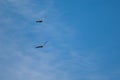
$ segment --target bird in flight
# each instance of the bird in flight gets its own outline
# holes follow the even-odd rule
[[[46,44],[48,41],[45,42],[41,45],[34,48],[43,48]]]
[[[42,18],[41,20],[35,21],[38,23],[42,23],[43,22]]]
[[[36,21],[38,23],[42,23],[44,21],[45,17],[43,18],[42,18]]]

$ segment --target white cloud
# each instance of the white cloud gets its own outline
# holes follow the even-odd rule
[[[26,17],[30,19],[31,18],[35,18],[39,16],[44,16],[46,13],[47,12],[51,9],[52,11],[52,8],[51,8],[53,4],[53,0],[48,1],[48,0],[35,1],[31,0],[23,0],[25,1],[17,0],[8,0],[9,4],[10,4],[15,8],[17,9],[13,10],[19,14],[24,15],[22,16]]]

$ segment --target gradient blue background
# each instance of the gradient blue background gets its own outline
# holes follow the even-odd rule
[[[0,80],[120,80],[120,35],[119,37],[120,31],[120,0],[63,0],[65,1],[57,0],[0,0]],[[47,45],[41,49],[35,49],[35,47],[43,43],[44,41],[48,41]],[[44,23],[36,23],[35,21],[45,17]]]

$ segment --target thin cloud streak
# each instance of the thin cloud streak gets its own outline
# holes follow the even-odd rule
[[[44,16],[51,8],[52,10],[53,0],[47,1],[49,0],[38,1],[26,0],[22,1],[18,0],[8,0],[9,3],[15,8],[17,9],[15,10],[18,14],[22,14],[21,15],[30,19],[31,18],[37,18],[39,16]],[[42,5],[39,5],[40,4]]]

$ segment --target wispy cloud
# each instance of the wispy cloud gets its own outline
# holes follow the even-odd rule
[[[9,3],[15,8],[17,9],[12,10],[18,13],[19,14],[23,15],[23,16],[28,18],[32,18],[40,16],[44,16],[50,9],[53,9],[51,8],[53,4],[53,0],[48,1],[48,0],[35,1],[31,0],[26,0],[22,1],[18,0],[8,0],[8,4]]]

